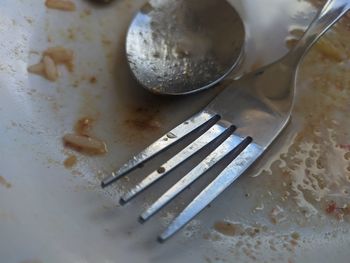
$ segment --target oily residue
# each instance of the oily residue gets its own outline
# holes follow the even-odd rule
[[[248,189],[254,189],[247,197],[254,198],[266,205],[252,211],[252,217],[259,214],[270,221],[268,235],[263,232],[252,237],[248,236],[242,237],[236,223],[219,222],[215,224],[211,233],[206,235],[204,239],[217,243],[220,248],[230,243],[228,250],[234,257],[241,258],[241,254],[257,262],[262,261],[262,252],[268,251],[269,262],[279,262],[289,256],[288,262],[294,262],[296,248],[305,246],[305,237],[295,231],[294,224],[303,227],[312,227],[322,235],[324,226],[334,222],[336,232],[342,228],[347,228],[350,221],[350,204],[349,200],[350,186],[350,110],[349,106],[350,96],[350,85],[349,64],[350,60],[349,31],[349,19],[340,22],[333,30],[326,34],[318,44],[307,55],[299,72],[295,104],[292,121],[282,136],[282,144],[277,143],[273,146],[276,156],[270,155],[266,157],[268,161],[265,171],[256,179],[249,180],[250,185]],[[288,226],[292,232],[287,234],[284,231]]]
[[[350,191],[350,164],[349,160],[350,150],[347,146],[350,142],[350,134],[347,129],[350,125],[350,112],[349,108],[350,94],[350,78],[348,65],[350,56],[350,48],[347,44],[349,40],[349,28],[346,24],[348,20],[343,20],[316,45],[307,56],[302,67],[298,83],[297,98],[293,115],[294,130],[295,136],[293,142],[286,151],[280,153],[269,169],[268,173],[281,175],[279,184],[283,184],[285,194],[281,197],[284,201],[288,199],[294,200],[302,214],[308,217],[321,213],[331,215],[340,220],[350,220],[347,212],[349,204],[348,198]]]
[[[280,262],[282,255],[284,259],[287,254],[290,258],[294,257],[296,249],[300,244],[301,235],[297,232],[286,233],[276,232],[270,232],[266,226],[260,225],[247,225],[225,221],[219,221],[214,224],[214,230],[203,235],[204,240],[214,242],[220,247],[224,247],[228,245],[231,256],[237,256],[236,262],[240,262],[245,260],[237,260],[243,255],[244,259],[249,258],[257,262],[261,262],[262,251],[268,251],[267,259],[266,262]]]
[[[12,184],[6,180],[3,176],[0,176],[0,186],[2,186],[8,189],[12,187]]]

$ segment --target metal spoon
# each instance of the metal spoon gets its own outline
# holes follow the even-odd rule
[[[142,86],[154,93],[160,94],[177,95],[193,93],[206,89],[216,84],[229,74],[240,61],[245,37],[244,25],[236,10],[225,0],[149,0],[141,9],[134,18],[127,33],[126,44],[126,51],[130,67],[133,73]]]

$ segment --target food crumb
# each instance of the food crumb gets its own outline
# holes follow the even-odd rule
[[[107,153],[107,148],[106,143],[98,139],[87,136],[84,136],[76,134],[67,134],[63,136],[63,138],[64,146],[68,147],[78,152],[89,155],[99,155]]]
[[[55,9],[65,11],[74,11],[76,10],[76,6],[75,3],[69,0],[46,0],[45,4],[47,8]]]
[[[32,65],[27,68],[28,72],[34,74],[41,75],[45,77],[44,68],[44,63],[42,62],[38,62],[40,63],[34,64]]]
[[[8,189],[12,187],[12,184],[7,181],[3,176],[0,176],[0,185],[1,185]]]
[[[325,37],[323,38],[315,44],[316,49],[325,57],[325,58],[339,62],[343,60],[343,54],[333,43],[333,42]]]
[[[45,75],[48,80],[52,81],[56,81],[58,77],[58,73],[57,68],[55,63],[52,59],[51,57],[45,55],[43,58],[43,62]]]
[[[43,53],[44,56],[48,56],[54,61],[56,65],[60,65],[61,64],[65,66],[66,66],[67,70],[71,72],[74,70],[74,63],[73,65],[74,54],[72,50],[70,49],[65,48],[61,46],[57,46],[53,47],[46,49]]]
[[[70,133],[63,136],[63,140],[64,146],[68,147],[78,152],[89,155],[99,155],[107,153],[107,146],[105,142],[92,136],[91,133],[92,125],[94,120],[89,117],[83,117],[76,122],[74,126],[74,133]]]
[[[71,168],[76,165],[77,161],[77,157],[74,155],[70,155],[70,156],[66,158],[64,162],[64,166],[67,168]]]
[[[56,66],[61,64],[65,65],[68,71],[72,72],[74,68],[73,61],[74,56],[73,51],[59,46],[55,47],[49,48],[43,52],[42,58],[40,62],[36,64],[30,66],[27,68],[27,72],[39,75],[51,81],[57,81],[59,74]]]

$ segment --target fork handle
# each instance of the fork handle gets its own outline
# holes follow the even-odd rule
[[[345,14],[350,8],[350,0],[329,0],[327,2],[311,24],[306,32],[294,48],[290,54],[290,61],[295,67],[299,62],[307,52],[317,41],[325,32]]]

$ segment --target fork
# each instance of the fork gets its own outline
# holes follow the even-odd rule
[[[163,164],[120,198],[122,204],[127,203],[141,192],[165,176],[189,158],[209,145],[221,140],[218,146],[211,151],[201,162],[185,175],[151,205],[140,217],[140,221],[144,222],[154,215],[174,198],[214,166],[225,158],[232,160],[187,206],[170,224],[158,238],[161,243],[166,240],[182,228],[226,189],[258,159],[289,123],[293,106],[298,68],[304,56],[314,43],[335,23],[350,9],[350,0],[330,0],[326,4],[295,47],[283,58],[276,62],[235,81],[218,95],[214,100],[201,111],[182,123],[160,138],[144,150],[135,156],[109,177],[100,183],[103,188],[115,182],[143,163],[191,134],[196,136],[193,142]]]

